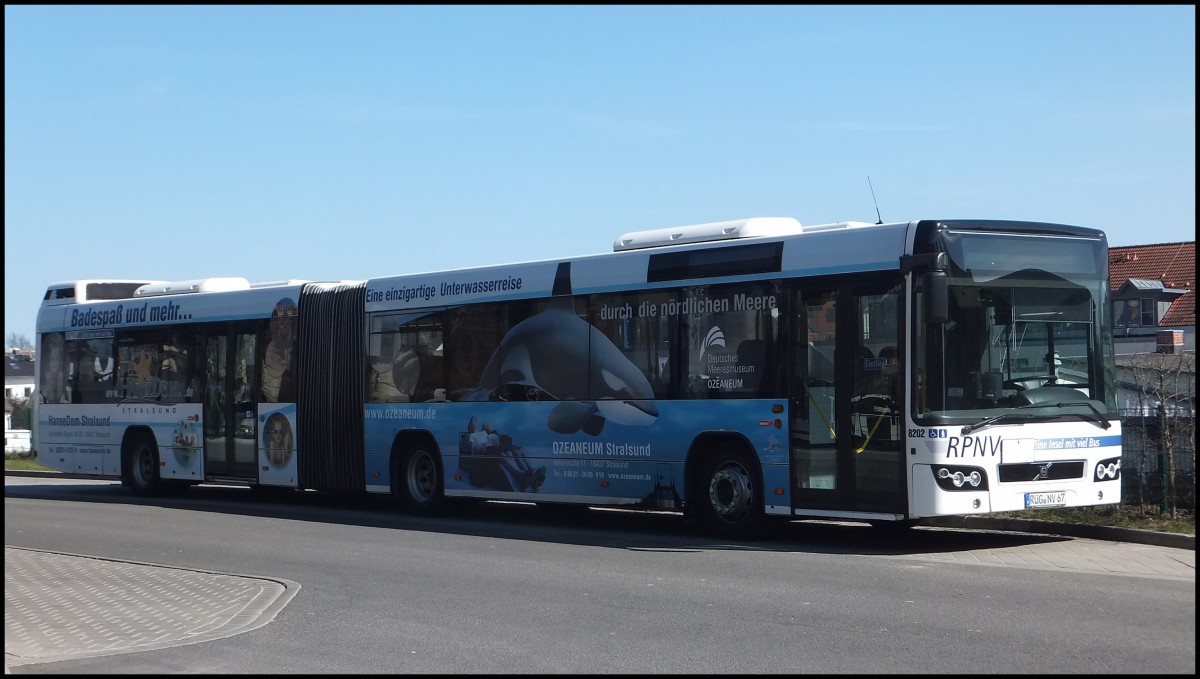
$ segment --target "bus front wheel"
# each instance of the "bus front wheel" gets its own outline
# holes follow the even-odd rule
[[[445,503],[442,470],[439,457],[428,443],[420,442],[411,445],[400,455],[395,458],[393,472],[393,492],[408,511],[421,515],[437,515],[445,509]]]
[[[753,467],[744,453],[736,450],[711,453],[706,457],[701,472],[699,489],[702,520],[707,529],[718,536],[734,539],[751,539],[760,535],[764,526],[764,510],[761,486]]]

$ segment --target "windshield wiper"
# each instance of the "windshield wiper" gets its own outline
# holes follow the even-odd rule
[[[986,418],[978,422],[966,425],[961,429],[961,435],[966,435],[985,427],[1003,423],[1007,420],[1015,420],[1007,423],[1024,423],[1037,418],[1033,415],[1021,413],[1010,412]],[[1095,422],[1103,429],[1109,429],[1111,425],[1099,410],[1089,402],[1067,402],[1052,404],[1033,404],[1020,407],[1025,408],[1065,407],[1074,406],[1086,406],[1095,414],[1095,418],[1082,413],[1071,413],[1087,420]]]
[[[1015,420],[1022,424],[1033,419],[1030,415],[1010,412],[986,418],[978,422],[966,425],[962,429],[960,433],[964,436],[984,427],[995,424],[999,424],[1006,420]]]
[[[1087,406],[1095,415],[1095,422],[1103,429],[1107,429],[1111,427],[1110,423],[1098,409],[1089,402],[1086,401],[1082,402],[1068,402],[1053,404],[1057,407],[1078,406]],[[1079,416],[1091,421],[1091,418],[1083,414],[1078,414]]]

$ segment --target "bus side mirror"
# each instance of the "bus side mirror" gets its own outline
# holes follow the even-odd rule
[[[928,324],[945,324],[949,321],[948,280],[946,271],[948,262],[945,252],[902,255],[899,262],[901,273],[922,272],[921,289],[923,293],[925,319]]]
[[[948,320],[948,278],[946,272],[934,270],[926,272],[923,276],[923,284],[925,308],[925,318],[929,324],[945,324]]]

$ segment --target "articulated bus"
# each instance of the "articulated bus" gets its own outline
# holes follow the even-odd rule
[[[881,525],[910,525],[925,517],[1119,503],[1121,446],[1104,232],[1081,227],[1020,221],[928,220],[886,224],[846,222],[805,227],[791,218],[756,218],[623,234],[607,254],[350,281],[251,283],[243,277],[185,281],[75,281],[50,286],[38,317],[37,452],[40,463],[62,470],[117,478],[135,494],[160,494],[219,479],[263,487],[388,494],[409,512],[434,515],[459,498],[679,511],[725,538],[752,538],[772,519],[850,519]]]

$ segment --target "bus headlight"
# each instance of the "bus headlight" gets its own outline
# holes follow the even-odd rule
[[[1093,481],[1096,482],[1114,480],[1120,479],[1120,457],[1115,458],[1111,458],[1099,461],[1095,468]]]
[[[965,466],[940,465],[932,467],[936,482],[941,489],[953,491],[957,490],[970,491],[988,490],[986,473],[981,468]]]

